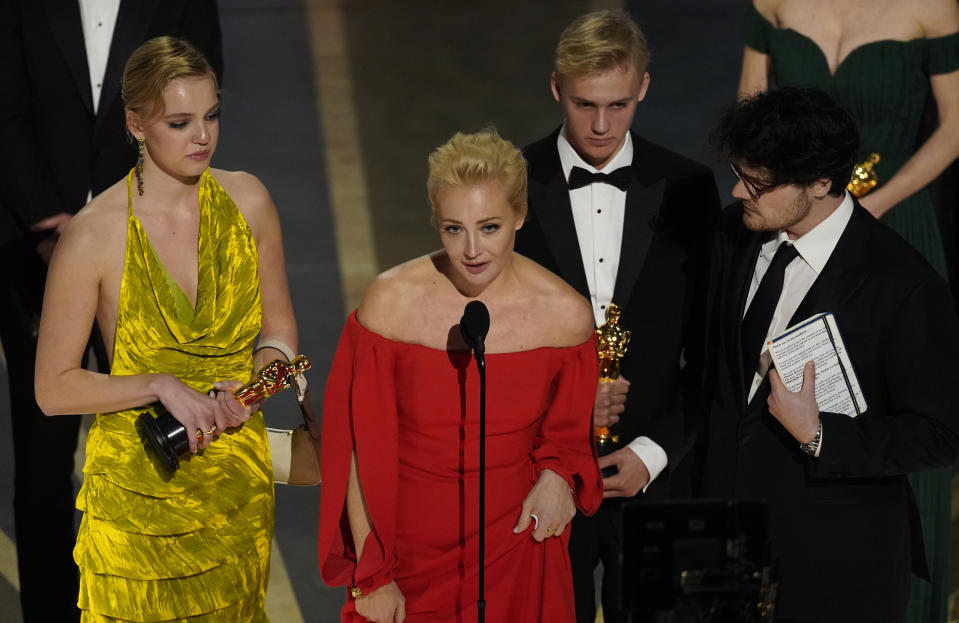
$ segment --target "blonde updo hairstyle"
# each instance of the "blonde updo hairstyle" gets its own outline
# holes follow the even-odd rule
[[[521,151],[509,141],[502,138],[494,128],[488,128],[476,133],[468,134],[459,132],[429,155],[429,176],[426,184],[434,222],[437,214],[437,196],[442,188],[471,186],[491,182],[499,182],[509,204],[516,214],[525,215],[527,199],[527,167]]]
[[[163,91],[171,81],[178,78],[189,77],[209,77],[218,93],[219,89],[216,76],[211,66],[202,54],[190,44],[183,40],[168,36],[161,36],[149,40],[140,45],[128,59],[122,79],[121,96],[126,110],[135,114],[143,124],[163,115]]]
[[[650,52],[644,35],[634,20],[624,10],[603,10],[584,15],[576,19],[562,32],[556,49],[554,71],[560,77],[577,77],[597,73],[603,73],[616,68],[633,66],[641,77],[645,73],[650,59]]]

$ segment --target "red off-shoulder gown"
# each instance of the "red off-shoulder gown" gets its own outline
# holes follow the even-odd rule
[[[478,542],[479,376],[471,355],[392,341],[362,327],[353,313],[344,328],[327,385],[323,408],[322,473],[319,554],[322,577],[328,585],[358,586],[365,594],[395,579],[406,600],[407,623],[463,623],[475,621],[478,586]],[[569,531],[538,544],[527,532],[513,534],[523,501],[542,470],[548,468],[569,480],[579,510],[591,515],[601,502],[602,486],[592,441],[591,414],[598,374],[595,342],[590,340],[576,347],[539,349],[505,354],[487,354],[486,529],[485,575],[486,619],[489,623],[575,622],[572,583],[567,547]],[[345,510],[345,500],[351,453],[354,447],[372,528],[358,564]],[[348,596],[341,621],[363,623]]]

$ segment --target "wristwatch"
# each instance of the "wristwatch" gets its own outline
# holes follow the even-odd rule
[[[818,458],[822,437],[822,424],[821,420],[813,439],[808,442],[799,444],[800,450],[805,453]]]

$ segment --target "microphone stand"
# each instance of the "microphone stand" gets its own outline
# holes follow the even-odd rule
[[[479,573],[478,582],[479,586],[477,606],[478,622],[484,623],[486,603],[485,596],[485,474],[486,404],[486,384],[485,349],[482,337],[478,337],[475,352],[480,381],[480,425],[479,464]]]
[[[485,596],[485,507],[486,467],[485,463],[486,445],[486,402],[485,337],[489,331],[490,319],[488,309],[481,301],[475,300],[467,303],[460,325],[461,334],[475,355],[480,380],[479,475],[479,527],[478,542],[479,554],[477,615],[479,623],[484,623],[486,603]]]

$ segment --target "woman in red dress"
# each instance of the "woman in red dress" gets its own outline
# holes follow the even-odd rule
[[[376,278],[344,328],[324,398],[319,560],[325,583],[349,587],[341,621],[460,623],[476,620],[478,587],[479,375],[457,325],[467,302],[479,299],[489,308],[491,320],[487,349],[485,560],[486,620],[491,623],[540,622],[562,623],[575,621],[566,529],[577,508],[590,515],[600,504],[602,487],[592,443],[591,414],[598,372],[592,313],[588,302],[556,276],[512,250],[515,236],[526,214],[526,167],[520,151],[491,130],[471,135],[458,134],[431,154],[427,188],[443,249],[393,268]]]

